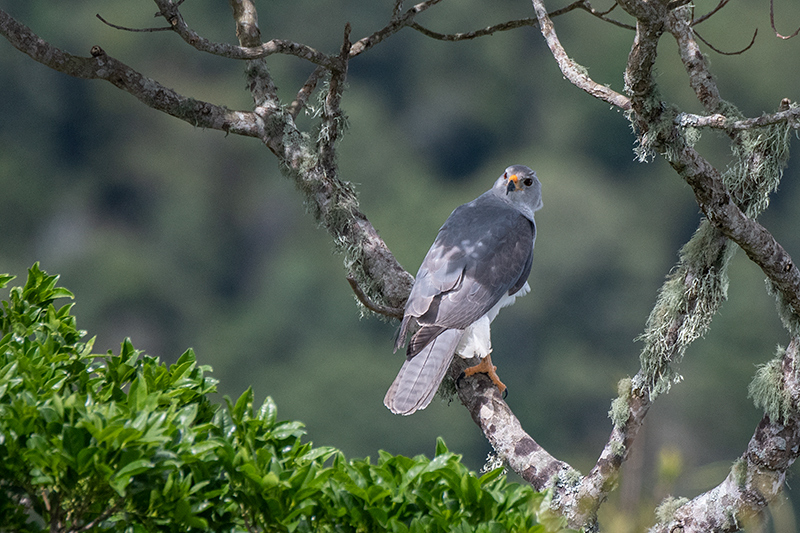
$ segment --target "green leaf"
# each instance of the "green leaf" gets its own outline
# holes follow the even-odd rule
[[[128,395],[129,400],[128,403],[130,408],[134,411],[139,411],[143,409],[146,403],[148,392],[146,381],[140,372],[131,384]]]
[[[139,459],[130,462],[116,472],[110,481],[111,486],[123,497],[125,494],[125,489],[130,483],[133,476],[151,469],[154,465],[147,459]]]
[[[11,280],[15,279],[16,276],[15,276],[8,274],[0,274],[0,288],[5,288],[5,287]]]
[[[40,494],[58,493],[62,512],[80,525],[82,512],[95,517],[117,507],[98,528],[111,531],[145,532],[172,529],[190,531],[246,531],[249,527],[266,531],[441,531],[468,532],[533,531],[540,527],[535,516],[543,499],[529,488],[507,483],[499,469],[479,477],[467,469],[441,439],[437,439],[434,458],[394,456],[379,450],[377,465],[368,458],[348,461],[338,449],[304,442],[304,425],[298,421],[278,422],[275,402],[268,395],[256,414],[253,410],[254,389],[248,388],[233,405],[226,396],[227,409],[215,407],[209,395],[215,391],[216,381],[204,375],[211,367],[197,364],[195,352],[187,349],[173,366],[136,350],[128,338],[121,343],[119,354],[92,355],[92,342],[78,343],[85,334],[76,329],[70,303],[55,310],[51,300],[72,294],[56,286],[58,278],[42,272],[37,265],[31,268],[25,288],[14,287],[0,309],[0,425],[0,474],[34,490],[30,495],[33,508],[46,508]],[[12,527],[25,522],[16,518],[0,496],[0,514]]]
[[[484,474],[479,478],[481,485],[486,485],[503,475],[505,468],[501,466],[490,471]]]
[[[259,420],[263,421],[268,428],[272,427],[275,423],[277,416],[277,407],[275,403],[271,397],[267,396],[259,410],[258,417]]]
[[[442,437],[437,437],[436,442],[435,452],[435,456],[437,456],[445,454],[449,451]]]
[[[77,459],[79,455],[87,446],[90,436],[87,430],[83,428],[73,427],[75,426],[65,425],[62,430],[64,449],[64,451],[72,457]]]
[[[245,391],[239,398],[233,408],[231,415],[235,423],[240,423],[243,419],[246,410],[248,414],[252,412],[253,396],[254,398],[252,387],[248,387]]]

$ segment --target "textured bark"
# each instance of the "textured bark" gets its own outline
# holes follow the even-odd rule
[[[617,5],[637,20],[635,28],[594,9],[588,0],[577,0],[549,14],[542,0],[531,0],[535,16],[462,33],[442,34],[418,24],[416,17],[443,0],[425,0],[404,10],[402,0],[396,0],[386,26],[351,42],[350,27],[344,27],[341,48],[329,55],[301,43],[280,39],[263,41],[253,0],[230,0],[239,44],[215,43],[196,33],[181,16],[178,1],[154,0],[167,27],[197,51],[243,61],[254,109],[239,112],[181,95],[107,55],[98,45],[92,48],[89,58],[72,55],[48,43],[0,9],[0,32],[14,47],[52,69],[80,78],[105,80],[138,98],[143,104],[200,127],[257,138],[273,153],[344,256],[350,284],[364,305],[373,312],[394,317],[400,314],[414,279],[396,260],[358,205],[355,189],[340,177],[336,162],[336,146],[342,134],[344,118],[339,104],[345,85],[349,60],[369,50],[407,27],[435,39],[457,42],[525,26],[538,26],[565,78],[591,96],[630,113],[642,161],[661,155],[693,190],[698,204],[707,218],[681,252],[681,258],[663,286],[642,337],[641,371],[631,379],[622,381],[611,409],[612,431],[595,465],[585,477],[543,449],[524,429],[487,377],[459,378],[466,363],[458,357],[450,370],[460,399],[500,457],[537,490],[551,489],[551,508],[564,515],[572,528],[597,529],[596,514],[612,489],[652,402],[676,380],[674,369],[688,345],[705,331],[724,297],[725,271],[735,243],[764,271],[778,297],[779,311],[792,339],[782,358],[776,395],[789,398],[779,416],[771,413],[760,422],[745,452],[722,484],[679,507],[666,523],[657,525],[653,531],[735,531],[762,511],[782,488],[786,472],[800,450],[800,421],[797,410],[800,388],[797,368],[800,298],[800,273],[787,252],[755,218],[766,207],[769,193],[778,185],[774,175],[788,155],[755,140],[762,127],[799,128],[800,109],[784,99],[776,113],[747,119],[723,98],[693,33],[693,25],[720,11],[725,1],[697,20],[684,0],[618,0]],[[623,82],[625,95],[593,80],[582,66],[570,58],[558,38],[552,18],[580,9],[599,19],[635,32]],[[707,115],[686,114],[663,100],[653,74],[660,39],[666,35],[674,37],[690,86]],[[687,141],[687,128],[711,128],[725,130],[739,159],[736,167],[744,177],[719,172]],[[265,58],[275,54],[293,55],[315,67],[290,104],[280,101]],[[317,134],[300,130],[294,121],[314,92],[325,90]]]

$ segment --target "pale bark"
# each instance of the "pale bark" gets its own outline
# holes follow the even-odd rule
[[[487,378],[458,378],[466,363],[458,357],[451,370],[459,398],[501,458],[536,489],[552,489],[551,507],[565,516],[571,527],[595,530],[597,510],[609,495],[653,400],[675,382],[675,367],[688,345],[705,331],[724,297],[726,265],[736,244],[764,271],[778,297],[779,312],[790,331],[790,343],[782,358],[782,378],[777,386],[791,401],[782,416],[766,415],[730,475],[720,485],[679,507],[667,523],[657,525],[655,531],[735,531],[749,518],[758,515],[782,488],[787,469],[797,457],[800,443],[797,402],[800,397],[797,362],[800,297],[800,273],[785,249],[754,218],[766,207],[767,196],[776,186],[766,174],[783,164],[787,155],[755,142],[749,135],[759,127],[785,127],[785,131],[799,128],[800,109],[784,100],[776,112],[755,118],[745,118],[723,99],[693,33],[693,26],[719,11],[728,1],[724,0],[711,12],[692,21],[686,2],[661,0],[620,0],[607,11],[599,12],[586,0],[578,0],[548,15],[543,0],[532,0],[534,17],[454,34],[438,33],[419,24],[416,17],[442,0],[426,0],[404,10],[402,0],[396,0],[386,26],[351,42],[349,25],[342,29],[342,45],[336,53],[327,54],[300,43],[279,39],[262,41],[255,4],[250,0],[230,0],[239,44],[214,43],[191,29],[172,0],[154,0],[167,26],[158,29],[173,32],[198,51],[243,61],[254,109],[239,112],[179,94],[93,47],[89,57],[74,56],[48,43],[0,9],[0,32],[13,46],[48,67],[78,78],[105,80],[138,98],[143,104],[200,127],[258,138],[276,157],[345,258],[349,281],[358,297],[370,311],[393,317],[400,315],[414,278],[401,267],[358,205],[354,187],[341,179],[336,162],[336,145],[342,134],[344,117],[339,106],[350,61],[406,27],[433,38],[450,41],[471,39],[524,26],[538,26],[565,78],[590,95],[628,112],[636,133],[640,158],[664,157],[680,177],[690,185],[706,218],[683,250],[656,303],[642,337],[641,371],[631,379],[622,381],[611,409],[613,428],[596,464],[585,477],[543,449],[525,430]],[[578,9],[626,30],[635,30],[624,79],[624,95],[590,78],[586,69],[570,58],[557,36],[552,18]],[[675,38],[689,83],[707,115],[686,114],[662,100],[653,72],[659,41],[666,34]],[[748,179],[738,181],[714,168],[687,140],[687,127],[725,130],[741,157],[737,164]],[[274,54],[293,55],[315,67],[291,103],[280,102],[265,59]],[[312,94],[325,89],[317,136],[299,129],[294,121]],[[617,6],[635,19],[635,26],[610,18],[609,14]]]

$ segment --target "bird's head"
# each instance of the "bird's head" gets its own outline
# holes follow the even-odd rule
[[[494,192],[516,206],[532,219],[533,213],[542,207],[541,185],[534,171],[525,165],[513,165],[508,167],[499,179],[495,183],[493,188]]]

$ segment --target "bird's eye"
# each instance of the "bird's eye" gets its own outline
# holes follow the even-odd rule
[[[525,178],[523,182],[525,186],[531,186],[533,183],[533,179],[531,178]]]

